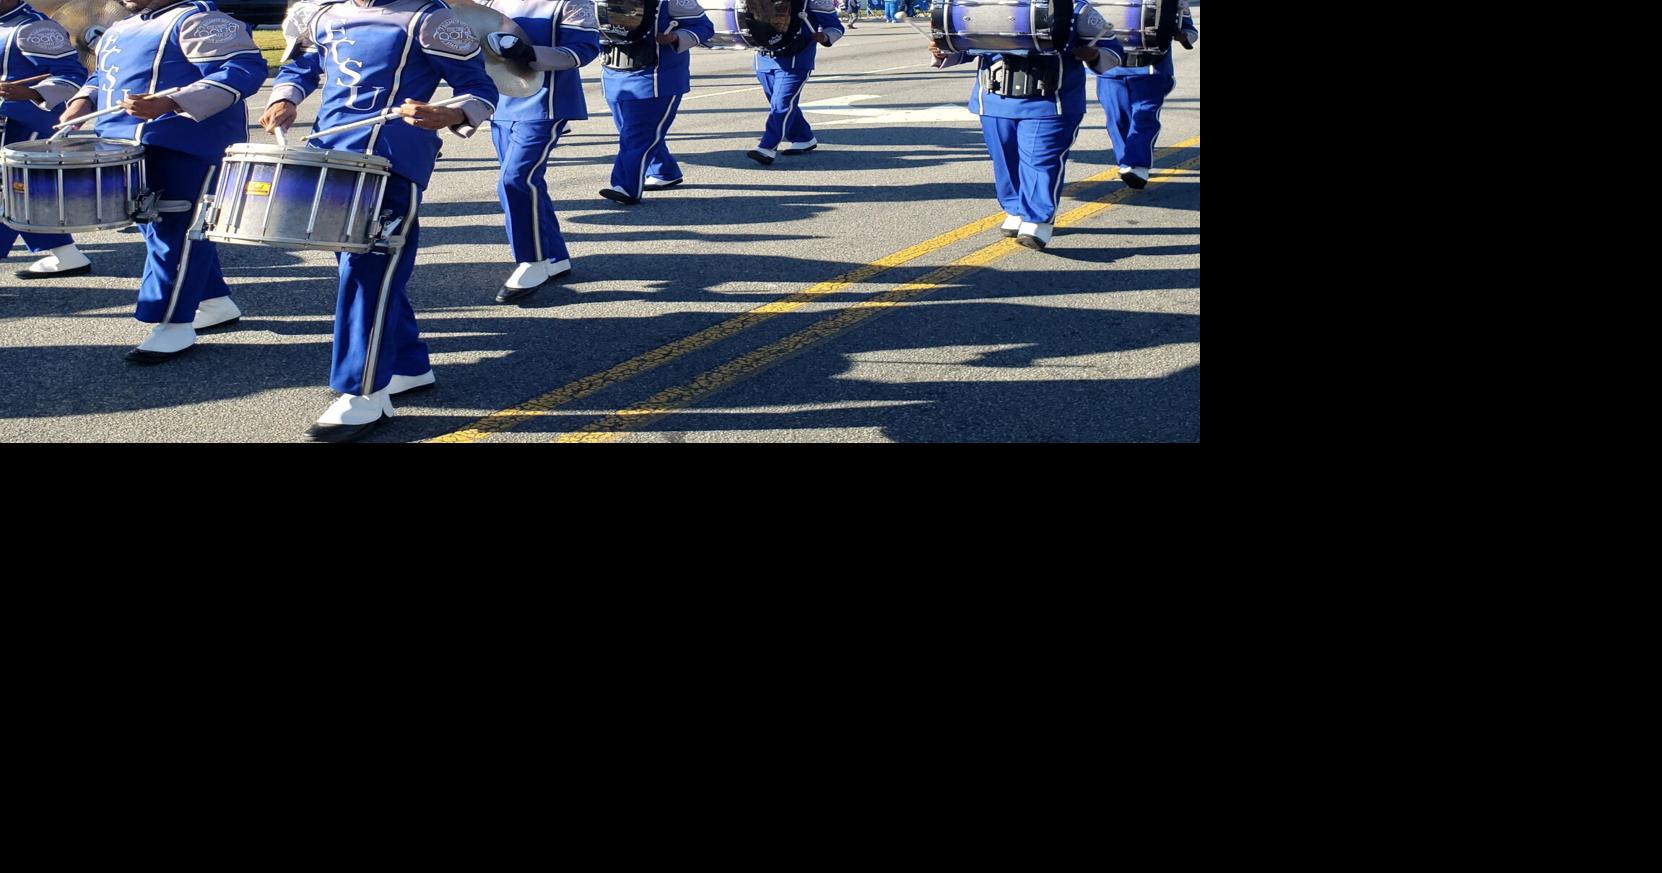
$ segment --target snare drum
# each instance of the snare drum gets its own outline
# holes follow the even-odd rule
[[[0,176],[3,180],[5,194],[0,200],[0,220],[18,231],[39,233],[80,233],[123,228],[133,224],[139,198],[145,190],[144,146],[130,140],[95,138],[68,138],[55,141],[35,140],[11,143],[0,149]]]
[[[380,230],[379,215],[390,173],[390,161],[382,157],[347,151],[269,145],[237,144],[227,149],[214,196],[204,204],[201,222],[203,237],[215,243],[270,246],[283,249],[365,253],[371,249]]]
[[[1062,47],[1057,44],[1065,42],[1072,9],[1071,0],[943,0],[936,4],[931,14],[932,34],[936,47],[945,52],[969,51],[973,53],[1054,54]]]

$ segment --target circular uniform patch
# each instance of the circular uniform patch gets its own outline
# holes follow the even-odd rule
[[[207,22],[199,26],[197,30],[207,42],[214,43],[228,42],[237,38],[243,32],[243,25],[236,21],[227,19]]]
[[[434,32],[434,39],[444,46],[461,53],[468,53],[478,48],[478,38],[474,31],[465,23],[457,19],[442,23]]]
[[[37,28],[27,35],[22,37],[20,41],[26,50],[34,50],[44,52],[62,52],[70,50],[70,44],[67,34],[59,28]]]

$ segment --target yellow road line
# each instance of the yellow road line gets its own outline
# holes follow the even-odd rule
[[[603,371],[572,382],[513,407],[492,413],[461,429],[429,440],[436,443],[475,443],[528,422],[559,407],[594,394],[617,383],[639,376],[678,358],[710,346],[782,314],[789,313],[931,253],[999,226],[1005,218],[1002,212],[971,223],[732,318],[697,333],[642,354]],[[1064,194],[1075,192],[1083,187],[1119,178],[1117,166],[1068,186]],[[1160,151],[1162,157],[1200,144],[1199,135]]]
[[[637,405],[619,411],[576,432],[559,435],[553,442],[612,442],[659,419],[819,343],[836,336],[881,313],[934,292],[987,265],[1024,250],[1014,239],[1002,239],[932,272],[911,283],[900,285],[867,301],[857,302],[797,333],[699,375],[686,384],[670,388]],[[1136,194],[1133,189],[1120,189],[1065,213],[1055,223],[1057,227],[1074,226]],[[1150,184],[1178,179],[1200,164],[1198,156],[1171,169],[1152,172]]]

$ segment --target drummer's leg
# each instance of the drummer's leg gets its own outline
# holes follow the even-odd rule
[[[386,389],[393,375],[422,375],[430,369],[426,344],[419,339],[419,329],[405,289],[413,270],[419,239],[416,217],[421,194],[415,183],[395,175],[389,180],[383,207],[406,219],[398,232],[406,235],[405,246],[396,253],[340,254],[340,276],[335,317],[333,354],[330,381],[332,389],[348,395],[363,395]],[[394,270],[384,303],[381,293],[389,269]]]
[[[206,290],[213,285],[224,287],[216,246],[209,242],[188,240],[186,234],[194,218],[194,207],[206,193],[217,168],[217,164],[174,151],[148,146],[145,158],[148,183],[164,201],[186,201],[193,207],[188,211],[162,213],[156,222],[139,226],[147,246],[147,262],[138,295],[134,318],[144,323],[191,323]]]
[[[1131,129],[1133,111],[1129,78],[1116,76],[1096,76],[1098,100],[1106,115],[1106,126],[1118,165],[1125,167],[1133,166],[1127,162],[1127,136]]]
[[[1020,193],[1021,165],[1017,140],[1018,120],[982,115],[981,120],[985,140],[993,166],[996,197],[1000,205],[1008,215],[1025,218]]]
[[[656,146],[648,155],[648,161],[646,169],[647,176],[661,179],[667,182],[672,182],[683,178],[683,172],[667,145],[667,133],[673,125],[684,95],[675,95],[670,98],[667,116]]]
[[[1156,74],[1129,78],[1129,122],[1125,142],[1126,148],[1120,160],[1120,165],[1131,167],[1146,179],[1153,163],[1154,149],[1160,130],[1160,114],[1164,100],[1174,87],[1175,79],[1170,76]]]
[[[513,256],[516,262],[523,264],[536,260],[536,241],[532,234],[534,204],[531,197],[527,178],[528,172],[524,133],[525,122],[496,121],[491,124],[492,141],[499,158],[500,169],[498,189],[499,200],[504,210],[506,231]]]
[[[812,71],[798,74],[794,72],[787,74],[787,88],[790,94],[788,102],[789,108],[784,120],[784,136],[786,140],[799,148],[814,141],[814,132],[800,106],[803,91]]]

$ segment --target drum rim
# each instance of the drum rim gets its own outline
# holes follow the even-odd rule
[[[303,250],[339,252],[363,254],[374,248],[375,239],[362,243],[333,243],[282,237],[259,237],[204,228],[203,237],[211,242],[229,244],[263,246],[293,250]]]
[[[21,150],[16,147],[38,144],[45,146],[55,145],[51,140],[26,140],[8,144],[0,148],[0,157],[21,166],[57,167],[66,166],[117,166],[142,160],[145,153],[144,145],[136,140],[117,138],[95,138],[64,141],[68,143],[79,144],[94,142],[120,144],[127,153],[103,153],[102,158],[98,152],[64,158],[44,149],[32,149]]]
[[[367,170],[391,170],[391,160],[382,156],[342,150],[317,148],[306,146],[282,146],[270,144],[238,143],[228,147],[224,156],[228,160],[247,156],[265,158],[286,158],[280,163],[310,164],[344,170],[348,164]]]

